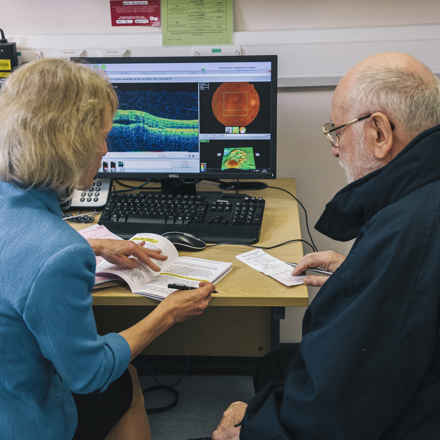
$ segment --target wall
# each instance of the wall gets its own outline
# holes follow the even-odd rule
[[[339,188],[345,184],[344,173],[330,153],[329,145],[320,133],[320,125],[329,119],[332,88],[320,88],[288,89],[284,88],[279,90],[278,105],[278,173],[279,177],[295,177],[297,181],[297,194],[309,210],[310,225],[314,225],[325,204]],[[440,23],[440,2],[436,0],[425,0],[422,6],[412,0],[400,0],[397,7],[395,2],[385,2],[381,0],[370,0],[366,2],[357,2],[354,8],[352,0],[339,0],[335,3],[324,0],[305,1],[277,0],[235,0],[235,31],[259,31],[289,29],[353,27]],[[158,30],[148,30],[136,28],[111,28],[109,15],[108,0],[47,0],[43,2],[39,0],[0,0],[0,25],[9,35],[73,33],[84,33],[139,34],[139,44],[157,34]],[[304,310],[300,308],[287,309],[286,320],[282,322],[281,335],[282,342],[294,342],[300,338],[301,321]],[[345,254],[351,244],[335,242],[314,231],[314,239],[320,249],[332,249]],[[302,235],[306,237],[304,226]],[[312,290],[312,297],[317,292]]]

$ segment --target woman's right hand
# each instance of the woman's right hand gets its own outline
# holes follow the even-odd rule
[[[182,322],[191,317],[201,315],[206,309],[211,299],[211,294],[215,286],[207,282],[201,282],[198,289],[190,290],[181,290],[172,293],[159,304],[158,307],[168,311],[172,315],[174,323]]]
[[[327,271],[335,272],[345,259],[345,256],[333,251],[322,251],[308,254],[303,257],[296,266],[292,274],[295,276],[299,275],[303,275],[306,270],[319,267]],[[321,287],[326,282],[329,277],[320,275],[307,275],[304,280],[304,284],[317,287]]]

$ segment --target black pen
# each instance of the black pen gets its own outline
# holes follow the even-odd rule
[[[171,289],[184,290],[193,290],[198,288],[196,287],[171,283],[167,287]],[[219,293],[215,290],[214,289],[212,293]]]
[[[333,272],[327,271],[318,267],[314,267],[316,268],[310,268],[306,269],[306,272],[310,272],[322,275],[329,276],[333,275]],[[286,263],[293,267],[297,267],[297,263],[290,262]]]

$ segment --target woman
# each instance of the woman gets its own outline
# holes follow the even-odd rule
[[[147,316],[132,327],[121,332],[98,336],[92,309],[91,291],[94,281],[95,253],[121,265],[130,266],[141,260],[158,270],[152,259],[165,259],[160,253],[147,250],[130,242],[96,240],[91,243],[95,250],[61,218],[59,199],[66,191],[89,186],[107,149],[106,141],[117,106],[117,98],[110,84],[89,68],[59,59],[45,59],[30,63],[20,68],[9,77],[0,92],[0,273],[0,429],[2,439],[141,439],[150,438],[148,421],[144,408],[143,396],[135,370],[129,364],[149,343],[175,323],[202,313],[208,305],[213,286],[208,283],[193,291],[176,292],[163,301]]]

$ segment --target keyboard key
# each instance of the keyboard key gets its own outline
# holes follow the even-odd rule
[[[143,217],[127,216],[127,218],[126,222],[129,223],[134,223],[153,224],[165,224],[165,219],[162,217]],[[149,231],[144,231],[147,232],[151,232]]]

